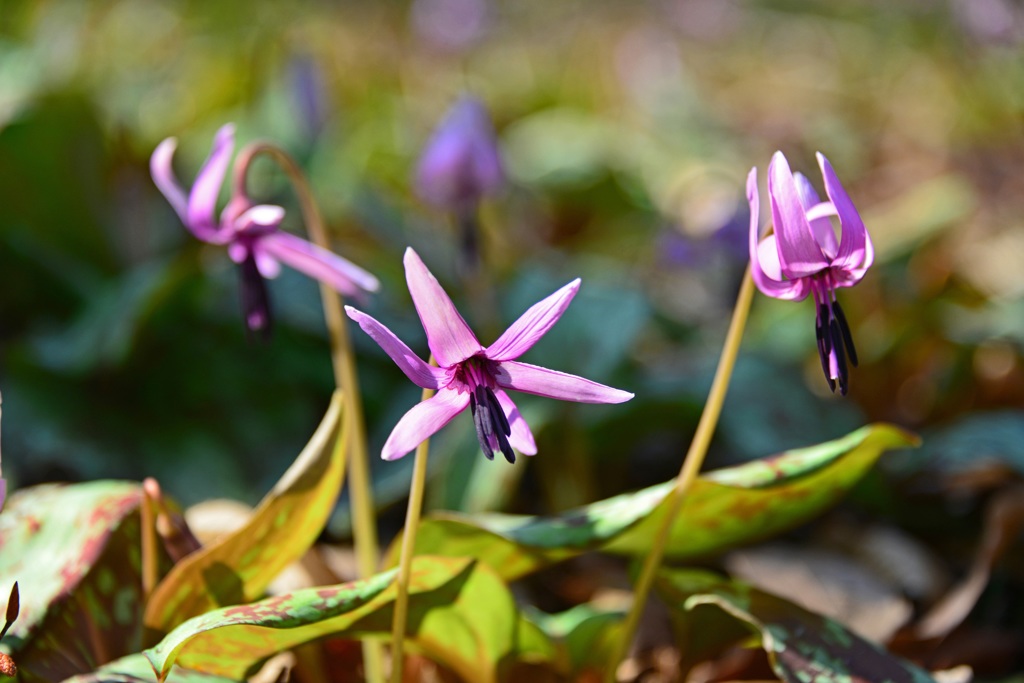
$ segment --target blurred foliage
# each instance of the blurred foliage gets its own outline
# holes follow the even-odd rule
[[[840,292],[863,356],[846,401],[828,396],[815,359],[811,307],[758,298],[711,462],[725,464],[837,436],[868,419],[937,430],[979,410],[1019,410],[1024,394],[1021,348],[1024,174],[1022,10],[1008,1],[811,3],[805,0],[646,0],[642,2],[471,2],[477,13],[452,22],[429,0],[369,3],[4,0],[0,21],[0,263],[6,284],[0,306],[0,386],[5,394],[6,475],[16,487],[42,481],[154,475],[184,503],[219,495],[255,501],[312,433],[333,386],[314,283],[287,271],[270,286],[280,324],[270,344],[247,344],[238,311],[235,268],[220,250],[194,242],[148,179],[148,155],[164,136],[180,137],[179,173],[190,179],[222,122],[237,121],[240,140],[272,139],[293,153],[308,171],[341,253],[378,274],[385,284],[369,311],[425,351],[398,263],[404,246],[414,245],[460,306],[474,295],[459,287],[453,226],[413,198],[409,178],[417,153],[446,107],[465,89],[492,108],[513,186],[485,208],[485,253],[501,314],[473,324],[501,329],[537,297],[580,275],[584,288],[557,328],[526,358],[634,391],[638,398],[622,407],[573,406],[526,398],[521,406],[536,427],[540,454],[509,481],[487,476],[505,464],[480,462],[467,421],[459,420],[435,440],[433,467],[457,472],[430,494],[436,507],[550,513],[665,479],[675,473],[702,404],[743,264],[747,223],[741,183],[752,164],[764,168],[773,149],[784,149],[795,168],[812,169],[815,149],[828,154],[876,239],[880,262],[857,289]],[[371,341],[357,337],[373,449],[419,395]],[[255,195],[288,207],[287,228],[302,229],[285,179],[268,165],[256,167]],[[402,498],[411,463],[373,463],[383,502]],[[344,533],[346,505],[331,530]]]

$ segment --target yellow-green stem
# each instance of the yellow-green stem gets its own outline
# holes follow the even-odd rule
[[[396,581],[396,595],[392,628],[392,658],[391,683],[401,683],[404,659],[403,654],[408,608],[408,590],[412,561],[414,555],[417,529],[419,524],[425,485],[429,447],[429,438],[418,446],[415,455],[414,467],[401,550],[398,573]],[[422,400],[427,400],[435,394],[434,390],[424,389],[422,393]],[[436,364],[432,356],[430,360],[431,366]]]
[[[345,408],[343,419],[348,421],[346,428],[350,438],[348,454],[350,477],[349,489],[352,505],[353,532],[358,570],[361,576],[368,577],[376,572],[379,561],[379,545],[370,477],[364,420],[354,355],[344,318],[342,297],[336,290],[321,282],[320,289],[326,324],[328,330],[336,385],[345,392]],[[296,191],[305,225],[312,242],[330,251],[330,245],[319,209],[308,183],[298,164],[283,150],[268,143],[253,143],[242,150],[236,163],[235,192],[245,192],[246,171],[252,159],[261,153],[270,157],[283,168]],[[383,682],[383,648],[377,641],[363,640],[363,647],[365,678],[372,683]]]
[[[655,536],[650,552],[646,555],[634,590],[634,599],[610,658],[605,680],[614,683],[618,666],[627,655],[662,558],[672,525],[681,508],[686,495],[699,474],[718,421],[735,364],[754,292],[749,266],[744,276],[713,382],[694,436],[674,486],[667,496],[665,514]]]

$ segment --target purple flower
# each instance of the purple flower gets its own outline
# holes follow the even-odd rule
[[[228,123],[218,131],[210,154],[198,174],[188,194],[178,182],[172,170],[172,158],[178,142],[173,138],[165,139],[156,149],[151,158],[151,172],[154,182],[195,237],[207,243],[226,246],[231,259],[240,265],[242,305],[248,328],[256,332],[268,332],[270,324],[269,298],[263,278],[276,278],[282,262],[334,288],[345,295],[357,295],[364,291],[376,291],[380,284],[373,275],[335,254],[280,229],[285,209],[271,205],[256,205],[241,191],[236,191],[217,219],[215,215],[217,199],[232,156],[234,141],[234,126]]]
[[[848,324],[835,296],[836,288],[853,286],[861,280],[873,261],[874,250],[862,220],[827,159],[819,152],[817,156],[829,201],[822,202],[805,176],[792,173],[784,154],[776,151],[769,166],[768,187],[774,232],[759,240],[757,169],[753,168],[748,176],[747,194],[751,209],[749,246],[754,282],[763,293],[776,298],[799,301],[812,294],[816,304],[816,335],[822,366],[830,387],[834,391],[838,382],[841,393],[846,395],[848,386],[847,360],[856,367],[857,356]],[[831,219],[837,216],[841,230],[841,238],[837,241]]]
[[[425,148],[416,169],[415,184],[418,193],[423,200],[440,208],[462,213],[475,209],[477,203],[485,196],[498,190],[504,183],[505,177],[493,126],[485,107],[476,99],[464,95],[449,111]]]
[[[576,279],[529,309],[489,347],[483,348],[448,296],[411,247],[405,254],[404,261],[408,286],[438,367],[431,366],[418,357],[386,327],[373,318],[351,307],[346,307],[347,314],[384,349],[411,381],[423,388],[438,390],[436,395],[412,408],[397,424],[384,446],[381,457],[391,461],[403,456],[440,429],[468,407],[472,412],[478,439],[485,456],[490,460],[499,450],[510,463],[515,461],[513,448],[526,455],[535,455],[536,447],[531,431],[506,391],[510,389],[557,399],[589,403],[621,403],[633,397],[631,393],[609,387],[578,377],[514,360],[529,349],[557,322],[578,290],[581,281]]]

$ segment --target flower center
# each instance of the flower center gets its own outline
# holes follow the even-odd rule
[[[241,303],[248,330],[256,334],[263,340],[268,339],[271,331],[271,322],[269,293],[264,279],[260,272],[252,249],[248,247],[245,257],[239,264]]]
[[[847,359],[854,368],[859,362],[848,323],[835,295],[835,289],[830,270],[827,269],[812,279],[812,290],[816,306],[816,338],[823,371],[833,393],[838,383],[841,394],[846,395],[848,388],[848,372]]]
[[[475,356],[465,361],[460,368],[459,377],[465,384],[470,396],[470,406],[478,440],[484,455],[491,460],[496,452],[501,452],[509,463],[515,463],[515,454],[508,440],[511,433],[510,424],[492,388],[493,383],[493,362],[481,357]]]

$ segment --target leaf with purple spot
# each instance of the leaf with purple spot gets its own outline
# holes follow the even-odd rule
[[[656,580],[655,588],[685,626],[680,632],[683,651],[703,650],[709,655],[712,649],[706,637],[713,629],[715,637],[743,633],[720,628],[721,612],[759,637],[775,674],[787,683],[873,683],[880,680],[895,683],[934,683],[934,679],[924,670],[863,639],[833,620],[811,612],[784,599],[756,589],[746,584],[703,571],[663,569]],[[699,643],[689,642],[694,636],[704,641]],[[711,619],[719,627],[707,628]],[[726,645],[725,639],[719,638],[717,645]],[[718,608],[709,612],[707,606]]]
[[[269,655],[324,636],[347,637],[382,636],[390,633],[395,591],[394,570],[352,583],[300,590],[253,603],[216,610],[186,621],[144,654],[161,675],[175,665],[237,680],[250,676],[258,663]],[[518,661],[553,661],[555,648],[541,631],[520,616],[511,592],[493,570],[468,558],[418,557],[414,559],[410,583],[407,634],[411,647],[455,671],[469,682],[492,683],[499,679],[504,668]]]
[[[346,460],[344,430],[340,428],[343,399],[340,391],[335,394],[320,425],[302,452],[262,502],[245,525],[215,543],[183,558],[156,588],[147,605],[144,619],[150,644],[185,620],[221,606],[250,602],[262,596],[269,583],[290,563],[300,558],[312,546],[329,516],[342,484]]]
[[[842,438],[706,474],[696,481],[672,527],[665,557],[675,560],[709,556],[754,540],[766,538],[810,519],[837,501],[867,473],[877,459],[887,450],[917,445],[917,437],[889,424],[868,425]],[[666,509],[664,499],[674,482],[670,481],[635,492],[617,496],[556,516],[436,513],[423,520],[417,535],[416,554],[476,557],[490,565],[508,581],[589,550],[634,556],[646,554]],[[386,557],[391,566],[396,563],[401,540],[396,538]]]

